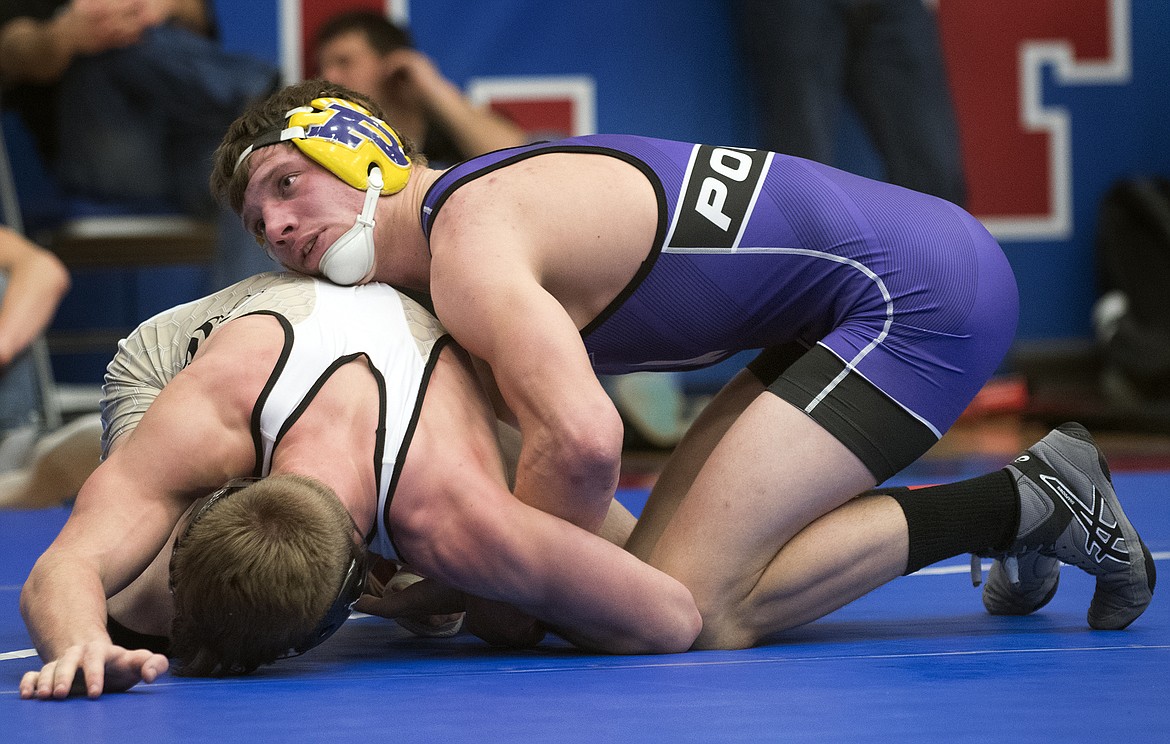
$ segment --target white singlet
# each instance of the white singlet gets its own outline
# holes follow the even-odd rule
[[[391,560],[399,559],[384,520],[399,466],[405,454],[433,361],[447,332],[419,303],[380,283],[345,288],[309,277],[284,273],[269,273],[250,278],[207,297],[174,308],[148,319],[123,342],[107,369],[102,407],[104,452],[135,427],[156,395],[193,357],[200,343],[222,324],[247,315],[263,313],[277,317],[286,331],[285,350],[256,406],[259,411],[259,429],[252,432],[259,456],[257,475],[268,475],[273,451],[329,375],[343,363],[364,355],[379,384],[385,431],[377,443],[378,481],[378,518],[368,548]]]

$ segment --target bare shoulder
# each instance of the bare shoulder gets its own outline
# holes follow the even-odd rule
[[[148,470],[153,462],[169,462],[181,489],[197,484],[215,486],[227,479],[251,472],[254,464],[254,450],[251,440],[251,419],[252,411],[281,354],[284,334],[279,322],[271,316],[257,315],[234,320],[218,328],[199,349],[193,360],[165,385],[119,452],[124,456],[132,454]]]
[[[660,210],[654,188],[644,174],[631,164],[609,155],[549,152],[484,175],[458,189],[442,209],[432,234],[432,290],[440,317],[454,332],[453,320],[443,313],[495,304],[503,311],[524,306],[539,309],[539,293],[548,293],[565,309],[579,328],[590,321],[626,287],[653,248],[660,225]]]
[[[252,392],[257,383],[261,386],[266,382],[285,348],[286,336],[284,328],[275,317],[265,314],[259,314],[241,317],[219,326],[199,348],[192,361],[179,375],[198,379],[214,384],[217,377],[221,385],[224,379],[231,379],[231,388]]]
[[[646,198],[655,203],[654,189],[642,171],[624,160],[605,154],[573,152],[551,152],[540,154],[486,173],[464,184],[451,193],[436,223],[436,231],[450,215],[455,223],[476,218],[491,221],[502,215],[522,215],[525,222],[560,220],[574,213],[589,212],[593,206],[622,202],[633,205]]]
[[[495,415],[477,376],[469,355],[456,345],[448,345],[441,350],[426,390],[416,429],[409,446],[395,503],[402,497],[408,502],[414,494],[431,498],[437,488],[447,493],[452,488],[477,488],[486,480],[505,485],[504,468],[497,441]],[[459,477],[450,477],[458,471]]]

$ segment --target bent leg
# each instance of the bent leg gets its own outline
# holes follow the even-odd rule
[[[626,545],[627,550],[643,560],[647,560],[656,543],[716,445],[739,416],[765,389],[756,376],[746,371],[740,371],[703,410],[674,450],[656,481],[649,498]]]
[[[682,581],[692,592],[705,620],[697,647],[732,648],[750,646],[769,633],[807,621],[844,604],[901,573],[906,563],[906,525],[896,504],[885,496],[862,502],[816,526],[817,530],[794,541],[803,530],[875,484],[874,477],[855,455],[804,412],[771,394],[757,396],[714,446],[649,556],[649,563]],[[821,590],[817,584],[830,571],[841,571],[832,589]],[[880,511],[859,509],[881,504]],[[884,523],[876,526],[870,522],[879,516]]]
[[[755,624],[746,629],[753,644],[767,635],[792,628],[825,616],[904,574],[909,541],[903,512],[893,498],[879,494],[865,494],[831,511],[802,530],[781,549],[745,602],[742,619],[755,619]],[[698,647],[721,640],[717,634],[699,638]]]

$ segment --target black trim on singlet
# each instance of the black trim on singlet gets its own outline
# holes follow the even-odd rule
[[[580,331],[581,337],[585,338],[614,314],[637,289],[645,278],[651,272],[663,249],[668,228],[668,210],[664,187],[657,175],[648,164],[630,154],[608,148],[594,148],[601,154],[609,154],[635,166],[646,176],[654,191],[657,204],[658,220],[655,237],[650,251],[628,283],[602,311]]]
[[[658,224],[651,249],[635,274],[618,295],[590,322],[581,331],[581,336],[585,337],[609,318],[635,291],[652,269],[661,252],[668,227],[667,220],[667,202],[663,185],[657,175],[649,165],[632,154],[613,148],[589,145],[558,145],[521,152],[480,169],[473,170],[442,186],[444,190],[431,208],[429,216],[423,220],[424,233],[428,240],[428,254],[430,233],[442,206],[452,193],[467,183],[497,170],[535,156],[559,153],[607,155],[634,166],[645,175],[653,188],[658,206]],[[423,204],[426,204],[430,191],[440,186],[444,179],[440,178],[433,183],[424,196]]]
[[[385,423],[385,415],[387,407],[384,376],[374,366],[367,352],[355,352],[335,359],[320,375],[282,424],[281,428],[274,437],[272,452],[274,453],[286,434],[304,413],[320,391],[336,371],[347,364],[360,358],[364,358],[368,369],[372,374],[378,387],[379,395],[379,414],[374,452],[375,494],[380,493],[379,489],[381,478],[381,455],[384,451],[386,434]],[[366,546],[371,543],[377,531],[377,519],[365,537]]]
[[[846,362],[820,343],[801,353],[796,342],[765,349],[746,367],[764,384],[768,391],[803,411],[856,455],[880,484],[916,460],[939,440],[930,429],[895,400],[855,370],[847,371]],[[825,388],[832,382],[832,388],[826,395]]]
[[[278,320],[284,332],[284,341],[282,351],[270,375],[253,408],[250,420],[250,426],[255,452],[255,464],[252,477],[261,477],[263,472],[264,458],[263,438],[261,432],[261,417],[262,411],[278,379],[286,366],[291,353],[293,341],[293,330],[291,322],[281,314],[270,310],[259,310],[245,314],[240,317],[246,317],[250,315],[268,315]]]
[[[559,151],[555,149],[534,149],[505,158],[482,168],[471,170],[450,182],[450,186],[444,184],[442,193],[431,208],[429,213],[421,212],[420,215],[424,236],[429,240],[432,229],[439,212],[447,200],[458,188],[482,176],[516,163],[538,154]],[[426,207],[431,191],[439,188],[445,177],[441,176],[428,187],[422,202],[424,208]],[[429,241],[427,248],[430,255]]]
[[[410,560],[404,554],[395,541],[390,524],[389,514],[394,495],[412,439],[417,427],[430,379],[443,349],[454,344],[454,339],[448,334],[437,339],[433,345],[420,381],[418,394],[411,417],[395,460],[394,469],[387,490],[381,521],[386,527],[388,540],[401,562],[409,564]]]
[[[366,357],[367,365],[371,364],[368,355],[364,352],[354,352],[335,359],[326,367],[306,392],[301,400],[292,410],[274,437],[272,448],[273,454],[287,433],[303,414],[332,375],[341,367],[350,362],[362,357]]]
[[[372,359],[367,354],[366,359],[367,365],[378,387],[379,408],[376,432],[376,438],[373,456],[373,465],[375,477],[375,510],[376,506],[377,495],[381,493],[382,473],[382,466],[386,443],[387,431],[385,426],[388,403],[385,379],[381,371],[374,366]],[[366,546],[371,545],[378,532],[379,522],[376,515],[370,530],[365,537]]]

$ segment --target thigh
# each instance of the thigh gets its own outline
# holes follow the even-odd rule
[[[657,479],[647,502],[640,515],[634,531],[626,545],[627,549],[637,557],[646,560],[712,451],[734,422],[743,412],[764,390],[763,384],[751,372],[743,371],[733,378],[704,409],[672,452]]]
[[[876,484],[871,473],[856,455],[806,413],[771,393],[757,396],[714,445],[649,557],[650,563],[683,582],[693,592],[703,614],[732,611],[746,600],[782,547],[806,526]]]
[[[817,344],[807,351],[790,345],[766,349],[748,367],[772,393],[806,414],[847,448],[866,466],[877,482],[881,482],[915,460],[938,441],[937,434],[902,405],[880,389],[826,347]]]

